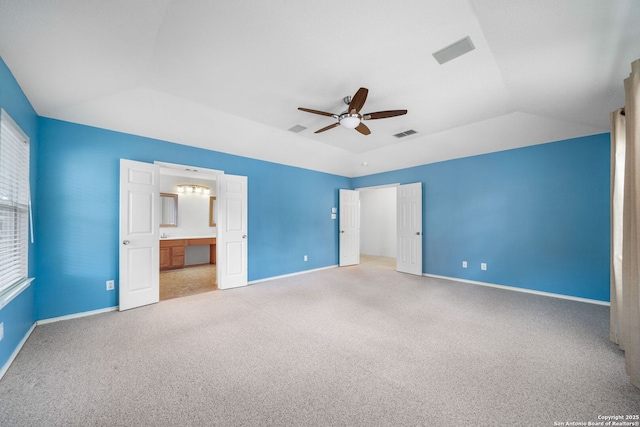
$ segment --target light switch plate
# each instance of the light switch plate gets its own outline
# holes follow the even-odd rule
[[[336,219],[337,217],[335,213],[332,213],[331,215],[331,219]]]
[[[332,207],[331,212],[332,214],[336,214],[337,213],[337,209],[336,207]]]

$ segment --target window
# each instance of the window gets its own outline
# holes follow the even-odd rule
[[[30,282],[27,278],[28,272],[29,195],[29,139],[3,109],[0,112],[0,308],[11,298],[21,291]]]

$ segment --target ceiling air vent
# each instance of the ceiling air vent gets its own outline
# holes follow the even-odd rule
[[[394,137],[401,138],[412,135],[416,133],[418,133],[414,130],[411,129],[406,131],[393,135],[396,136]]]
[[[298,133],[306,129],[308,129],[307,128],[301,125],[296,125],[287,130],[294,132],[294,133]]]
[[[439,64],[443,64],[454,59],[475,49],[475,47],[472,42],[469,36],[457,41],[434,53],[433,54],[434,58],[438,61]]]

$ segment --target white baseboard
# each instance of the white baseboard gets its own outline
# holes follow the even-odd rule
[[[0,380],[1,380],[13,362],[24,345],[36,326],[35,322],[31,327],[17,346],[9,358],[4,365],[0,370]]]
[[[477,281],[463,279],[452,277],[427,274],[423,274],[424,276],[429,277],[454,281],[489,287],[519,292],[532,294],[581,302],[606,306],[610,306],[610,302],[571,296],[560,294],[546,292],[527,289],[525,288],[513,287]]]
[[[333,266],[321,267],[323,268],[312,269],[294,273],[277,276],[273,276],[268,278],[261,279],[248,282],[249,285],[253,284],[269,281],[283,278],[296,276],[324,270],[338,267],[338,265],[331,265]]]
[[[38,325],[42,325],[55,322],[72,319],[84,317],[107,312],[115,311],[119,308],[116,306],[112,307],[101,309],[83,312],[62,316],[51,318],[39,320],[35,323]]]

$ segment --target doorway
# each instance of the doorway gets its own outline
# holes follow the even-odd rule
[[[172,221],[162,220],[160,226],[160,301],[213,291],[218,289],[216,277],[216,246],[204,245],[188,245],[185,237],[196,239],[215,239],[217,235],[215,216],[210,199],[215,200],[217,184],[215,173],[205,173],[194,176],[193,170],[187,171],[160,167],[160,194],[165,198],[170,197],[174,204],[170,210]],[[193,190],[195,187],[201,191],[184,191],[185,188]],[[184,241],[185,245],[176,245]]]
[[[360,226],[361,230],[360,239],[360,251],[361,255],[370,256],[374,256],[397,259],[397,186],[360,189],[360,209],[361,217]]]
[[[340,266],[358,264],[358,261],[342,264],[343,254],[348,255],[352,252],[358,253],[352,259],[360,258],[360,254],[395,258],[397,271],[417,275],[422,275],[422,252],[423,240],[422,233],[423,229],[422,218],[422,183],[396,184],[377,187],[362,188],[355,190],[340,190],[341,215],[340,230]],[[356,225],[349,230],[342,219],[350,217],[350,210],[345,211],[342,207],[343,201],[347,207],[352,205],[351,199],[356,200],[357,220],[351,221]],[[356,240],[359,245],[347,245],[347,240],[342,237],[347,236],[347,230],[357,235]]]
[[[188,223],[180,236],[185,242],[183,246],[195,250],[192,246],[205,246],[204,251],[207,252],[207,247],[211,254],[211,260],[215,260],[216,281],[218,289],[229,289],[248,285],[248,178],[244,176],[225,174],[223,171],[155,161],[159,169],[159,175],[168,175],[178,177],[188,181],[187,184],[197,183],[198,180],[205,182],[212,181],[209,196],[204,198],[210,203],[206,207],[198,212],[201,216],[204,209],[205,218],[198,220],[199,224],[206,224],[210,230],[215,229],[215,235],[205,239],[189,235],[199,230],[194,224]]]
[[[160,232],[164,204],[160,192],[161,167],[166,167],[165,174],[197,178],[203,178],[203,172],[214,172],[217,196],[215,205],[217,237],[209,239],[193,239],[188,236],[178,236],[174,246],[208,245],[212,251],[216,250],[216,276],[219,289],[229,289],[248,285],[248,208],[247,176],[228,175],[223,172],[159,162],[153,164],[120,158],[120,207],[118,309],[122,311],[159,302]],[[184,253],[170,251],[171,266],[178,266],[183,263]],[[167,261],[165,250],[163,263]]]
[[[217,290],[216,249],[211,250],[211,244],[189,244],[193,243],[211,243],[206,241],[217,238],[214,207],[210,200],[215,200],[217,184],[215,177],[204,176],[197,178],[191,175],[177,174],[172,170],[160,169],[160,192],[163,199],[170,200],[173,204],[167,209],[163,209],[163,219],[160,225],[160,273],[159,277],[160,301]],[[201,191],[184,191],[186,185],[192,185],[186,189],[196,188]],[[168,211],[171,220],[165,220],[164,210]]]

